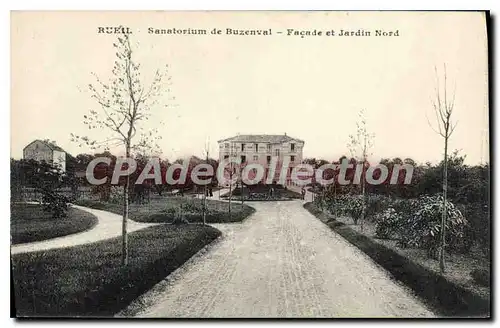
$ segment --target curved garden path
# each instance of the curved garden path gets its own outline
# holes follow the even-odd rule
[[[36,242],[12,245],[11,246],[11,254],[26,253],[31,252],[42,251],[59,248],[76,246],[86,244],[97,242],[103,240],[121,236],[122,222],[122,216],[108,212],[75,205],[70,205],[76,208],[92,214],[98,218],[98,222],[92,229],[78,233],[69,235]],[[132,232],[156,224],[148,223],[141,223],[130,220],[128,220],[127,231]]]
[[[122,216],[106,211],[88,208],[76,205],[70,205],[76,208],[95,215],[98,219],[98,223],[91,229],[79,233],[58,237],[36,242],[11,245],[11,254],[26,253],[82,245],[96,242],[120,236],[122,232]],[[158,223],[142,223],[128,219],[127,229],[128,233],[157,224]],[[213,193],[214,196],[208,199],[220,200],[220,196],[230,191],[227,189],[222,189]]]

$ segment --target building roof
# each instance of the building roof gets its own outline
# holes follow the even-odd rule
[[[27,146],[23,148],[25,149],[31,145],[32,144],[38,141],[44,144],[52,150],[54,151],[58,151],[65,152],[62,148],[51,142],[44,140],[37,139],[35,140],[27,145]]]
[[[289,141],[294,141],[305,142],[299,139],[288,136],[285,134],[283,135],[239,135],[232,137],[220,140],[217,142],[224,142],[228,141],[237,142],[244,142],[253,143],[251,142],[260,143],[281,143]]]

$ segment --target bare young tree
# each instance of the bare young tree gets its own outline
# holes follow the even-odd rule
[[[244,202],[244,190],[243,173],[244,167],[243,167],[245,163],[242,162],[240,166],[239,173],[240,190],[241,198],[241,203],[243,206]]]
[[[232,194],[233,190],[232,189],[232,184],[233,178],[236,172],[235,164],[232,160],[236,153],[236,151],[233,146],[233,144],[230,144],[230,158],[231,162],[229,164],[229,168],[224,171],[228,172],[229,178],[229,188],[228,207],[228,211],[231,219],[231,215]]]
[[[356,124],[357,129],[355,135],[350,135],[350,142],[348,143],[348,147],[353,157],[358,159],[358,162],[361,162],[362,167],[361,178],[361,190],[363,205],[362,203],[361,224],[361,228],[363,231],[363,224],[365,219],[366,213],[366,171],[367,157],[371,155],[370,150],[373,146],[374,134],[368,132],[365,111],[363,109],[358,112],[359,120]]]
[[[89,146],[94,149],[101,147],[108,149],[110,147],[123,146],[126,158],[130,158],[132,152],[138,150],[143,151],[147,149],[159,149],[157,142],[162,137],[157,134],[157,128],[147,127],[146,123],[152,115],[152,109],[157,103],[159,96],[169,92],[170,76],[165,80],[168,66],[156,70],[152,81],[148,86],[142,81],[140,64],[135,61],[129,34],[120,34],[117,38],[117,43],[113,43],[116,53],[111,79],[105,82],[94,73],[95,83],[87,85],[92,97],[99,106],[98,110],[91,109],[88,115],[84,115],[84,123],[89,130],[98,129],[104,129],[110,132],[111,137],[100,141],[92,140],[87,136],[80,136],[72,134],[72,140]],[[129,212],[129,189],[130,179],[127,175],[123,187],[122,252],[122,265],[128,265],[128,253],[127,224]]]
[[[444,63],[443,68],[443,90],[441,90],[441,85],[437,68],[435,67],[436,86],[435,89],[435,97],[432,101],[436,122],[436,127],[433,126],[428,119],[429,126],[438,134],[443,138],[444,144],[443,178],[442,182],[443,198],[443,208],[441,222],[441,232],[440,239],[439,260],[440,272],[445,273],[445,245],[447,213],[446,208],[447,200],[448,176],[448,146],[449,140],[456,127],[458,122],[452,123],[452,117],[455,100],[455,89],[450,99],[447,90],[447,77],[446,66]]]
[[[208,188],[206,183],[204,186],[203,206],[203,225],[206,225],[206,221],[207,203],[207,198]],[[205,157],[205,163],[208,164],[209,164],[209,157],[210,143],[208,138],[205,144],[205,150],[204,148]]]

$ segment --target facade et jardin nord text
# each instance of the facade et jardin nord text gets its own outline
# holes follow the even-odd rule
[[[366,29],[362,28],[352,29],[329,29],[325,30],[319,29],[299,29],[289,28],[277,30],[275,29],[242,29],[226,28],[222,29],[218,28],[209,29],[189,28],[170,28],[148,27],[146,33],[156,35],[220,35],[243,36],[270,36],[277,35],[298,37],[302,38],[309,37],[374,37],[397,37],[401,35],[399,29]],[[133,31],[130,27],[120,27],[98,27],[96,31],[100,34],[118,34],[123,33],[132,35]]]

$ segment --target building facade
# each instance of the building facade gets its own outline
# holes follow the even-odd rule
[[[66,171],[66,152],[60,147],[51,142],[40,140],[35,140],[26,146],[23,150],[23,158],[27,160],[44,161],[51,164],[56,165],[64,172]]]
[[[283,171],[282,166],[287,164],[286,174],[286,178],[282,178],[281,182],[288,185],[291,184],[291,170],[298,164],[302,163],[303,157],[303,152],[304,142],[305,141],[285,135],[239,135],[218,141],[219,147],[219,163],[230,158],[237,161],[242,164],[238,168],[242,168],[251,163],[260,164],[264,169],[264,181],[271,179],[272,180],[278,182]],[[274,177],[273,174],[273,166],[274,168]]]

